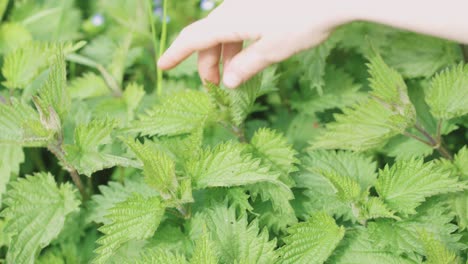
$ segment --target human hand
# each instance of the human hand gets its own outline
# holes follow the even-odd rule
[[[230,88],[235,88],[268,66],[286,59],[299,52],[314,46],[325,40],[333,29],[337,26],[350,21],[349,10],[345,4],[349,1],[277,0],[226,0],[207,17],[192,24],[185,28],[159,60],[158,67],[165,70],[173,68],[193,53],[198,51],[198,68],[201,79],[218,84],[220,80],[220,61],[223,65],[223,83]],[[243,50],[243,41],[253,41],[250,45]]]

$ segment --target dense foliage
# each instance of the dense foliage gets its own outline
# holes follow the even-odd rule
[[[179,263],[205,264],[216,263],[433,263],[463,263],[467,262],[468,220],[468,69],[460,44],[362,22],[356,22],[338,29],[325,43],[265,71],[234,91],[210,84],[203,86],[197,76],[195,57],[191,58],[175,70],[163,73],[156,69],[155,62],[167,38],[169,42],[183,26],[206,14],[216,2],[204,0],[164,1],[99,0],[95,1],[51,0],[0,0],[0,45],[1,67],[0,110],[0,263]]]

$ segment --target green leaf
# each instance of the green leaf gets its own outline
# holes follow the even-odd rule
[[[400,256],[395,252],[390,250],[386,250],[376,246],[375,241],[371,239],[366,229],[358,228],[357,229],[348,231],[347,232],[345,237],[330,259],[328,263],[345,264],[352,264],[356,263],[365,264],[415,264],[415,262],[406,259]]]
[[[340,227],[336,224],[334,219],[324,212],[315,214],[305,222],[296,224],[288,229],[289,235],[284,238],[285,245],[279,249],[278,253],[280,254],[281,258],[280,263],[284,264],[289,263],[305,263],[309,264],[316,263],[322,263],[326,261],[343,237],[345,232],[344,227]]]
[[[337,35],[335,35],[324,42],[320,45],[301,55],[300,60],[301,65],[304,70],[304,74],[302,78],[302,81],[307,83],[311,89],[316,89],[319,95],[322,95],[323,89],[325,83],[323,78],[325,74],[326,62],[327,59],[332,50],[336,45],[339,39]]]
[[[165,206],[161,202],[159,197],[145,198],[137,194],[135,194],[126,200],[115,205],[107,216],[111,223],[103,225],[99,230],[105,235],[96,241],[100,246],[96,250],[97,256],[92,263],[105,263],[115,252],[120,246],[129,241],[134,240],[142,240],[151,237],[158,227],[165,210]]]
[[[184,257],[177,254],[174,254],[169,251],[160,249],[144,249],[139,255],[139,257],[126,260],[122,263],[135,264],[150,264],[148,263],[155,264],[188,264],[187,260]]]
[[[8,191],[4,201],[6,208],[0,215],[5,218],[7,222],[4,231],[11,236],[7,258],[7,263],[33,263],[37,253],[41,249],[47,246],[59,233],[64,225],[65,217],[72,212],[77,210],[80,202],[76,199],[76,195],[70,184],[64,184],[58,187],[54,180],[52,175],[44,173],[40,173],[33,176],[29,176],[11,183],[11,189]]]
[[[260,182],[270,182],[274,184],[283,184],[278,180],[279,174],[271,172],[268,166],[260,166],[260,159],[255,159],[249,154],[244,153],[247,147],[238,143],[229,142],[220,144],[213,148],[208,148],[203,150],[196,159],[189,161],[186,166],[186,171],[193,181],[197,188],[216,187],[224,187],[245,185]]]
[[[386,218],[392,218],[397,220],[401,219],[393,214],[396,214],[390,209],[388,207],[380,198],[375,197],[371,197],[366,201],[364,202],[363,209],[363,213],[361,210],[361,217],[367,220],[369,219]]]
[[[18,48],[32,40],[31,33],[20,24],[12,23],[3,23],[0,27],[0,54],[6,54],[12,51],[17,48]]]
[[[349,107],[360,101],[367,99],[367,94],[359,91],[361,87],[361,85],[354,83],[353,77],[341,69],[331,66],[327,66],[325,72],[323,92],[321,95],[317,90],[308,96],[306,101],[302,97],[296,102],[292,101],[292,106],[300,111],[311,115],[328,109]]]
[[[416,114],[414,107],[409,99],[407,87],[401,75],[396,71],[388,66],[379,55],[375,55],[370,60],[368,66],[371,77],[369,80],[372,90],[371,95],[379,102],[394,113],[400,114],[408,119],[414,119]]]
[[[0,150],[1,148],[0,157],[0,206],[2,203],[2,194],[6,191],[6,187],[9,181],[12,174],[18,175],[20,168],[20,164],[23,163],[25,158],[23,150],[21,146],[11,145],[4,145],[0,144]]]
[[[457,223],[462,231],[468,227],[468,192],[466,189],[464,192],[460,192],[451,194],[447,197],[453,212],[455,213],[457,219]],[[468,149],[465,145],[455,156],[453,161],[451,162],[447,160],[441,160],[440,166],[448,167],[446,168],[451,171],[453,175],[458,176],[462,180],[468,180]]]
[[[280,179],[285,183],[290,185],[293,181],[288,177],[291,172],[297,171],[295,164],[299,164],[299,160],[296,157],[297,153],[287,141],[287,140],[283,135],[278,133],[273,130],[265,128],[261,128],[255,132],[250,142],[254,149],[254,154],[261,158],[263,164],[269,165],[272,169],[281,173]]]
[[[113,120],[95,120],[85,124],[80,124],[76,127],[74,137],[74,145],[65,145],[66,160],[75,167],[80,174],[84,174],[90,177],[94,172],[109,168],[116,166],[137,166],[137,164],[130,159],[105,153],[101,147],[112,143],[111,134],[116,124]]]
[[[327,124],[325,133],[320,136],[312,144],[312,148],[341,149],[362,151],[381,147],[391,138],[404,132],[414,122],[401,115],[393,112],[377,101],[370,100],[365,103],[359,104],[354,107],[343,109],[343,114],[338,114],[334,115],[336,121],[332,123]]]
[[[21,103],[14,98],[10,98],[10,103],[4,103],[0,102],[0,143],[9,144],[16,144],[24,146],[46,146],[54,133],[43,126],[43,125],[37,112],[31,107],[25,103]]]
[[[87,221],[92,221],[99,224],[101,223],[105,224],[109,224],[111,222],[105,216],[111,208],[113,208],[116,204],[124,201],[132,195],[132,194],[136,193],[141,195],[145,198],[149,198],[158,195],[158,193],[144,183],[143,181],[126,179],[123,185],[119,183],[111,181],[106,185],[101,185],[98,187],[101,194],[93,195],[90,204],[90,209],[87,216]]]
[[[230,113],[232,121],[234,125],[239,126],[244,122],[246,118],[253,110],[255,101],[260,94],[262,81],[262,75],[260,74],[255,76],[235,89],[231,89],[225,90],[229,99]]]
[[[256,220],[248,224],[247,217],[245,214],[240,218],[236,218],[235,212],[235,208],[226,208],[225,205],[219,204],[200,216],[207,227],[215,249],[219,257],[220,263],[249,263],[268,264],[273,263],[277,259],[277,255],[274,250],[276,244],[275,240],[269,241],[267,229],[260,232]]]
[[[80,77],[73,79],[70,84],[69,88],[69,92],[72,99],[85,99],[107,95],[110,93],[106,83],[102,77],[92,72],[86,72]]]
[[[372,239],[374,239],[375,247],[398,254],[416,252],[421,255],[425,254],[423,244],[420,239],[420,232],[423,231],[429,233],[448,246],[453,250],[457,251],[467,247],[460,240],[460,235],[454,233],[457,229],[456,225],[451,223],[455,216],[450,212],[447,204],[436,199],[433,199],[426,202],[418,208],[417,213],[408,218],[397,221],[390,219],[378,219],[368,224],[368,229]]]
[[[453,162],[453,164],[456,169],[456,173],[460,178],[464,180],[468,180],[468,147],[464,146],[455,156]]]
[[[370,59],[369,72],[371,76],[370,85],[372,89],[371,98],[367,101],[358,104],[353,107],[343,109],[343,114],[335,114],[335,122],[327,124],[327,131],[312,146],[316,148],[328,148],[347,149],[359,151],[381,147],[391,138],[399,134],[404,133],[406,129],[414,124],[416,116],[415,110],[409,99],[406,86],[401,75],[394,70],[387,66],[379,55],[375,55]]]
[[[126,140],[127,145],[137,156],[143,162],[143,172],[145,176],[145,180],[147,184],[157,190],[162,197],[166,200],[172,198],[176,198],[176,194],[179,186],[176,176],[175,163],[167,154],[152,147],[147,143],[142,144],[137,141],[130,140]]]
[[[430,77],[440,69],[459,61],[462,59],[461,52],[458,44],[441,39],[408,32],[402,32],[394,35],[391,40],[386,43],[386,47],[381,49],[383,56],[389,65],[401,72],[403,76],[407,78]]]
[[[468,226],[468,191],[466,191],[462,192],[456,193],[450,196],[450,204],[454,213],[455,213],[457,220],[457,222],[461,230],[465,230]]]
[[[303,158],[303,165],[310,171],[314,173],[319,174],[324,171],[328,171],[333,172],[339,175],[343,175],[351,177],[359,183],[361,189],[365,190],[374,184],[377,178],[376,170],[377,164],[369,157],[362,154],[345,151],[330,151],[318,150],[316,151],[307,151],[308,156]],[[307,179],[303,179],[304,184],[303,186],[307,187]]]
[[[191,259],[190,263],[193,264],[215,264],[219,263],[218,260],[217,252],[215,250],[216,245],[211,241],[207,233],[204,233],[201,238],[198,239],[195,246],[194,253]]]
[[[387,166],[379,172],[379,176],[375,187],[378,194],[390,208],[404,215],[416,213],[415,208],[421,204],[426,198],[438,194],[456,192],[467,188],[466,184],[459,182],[447,172],[439,168],[432,163],[425,163],[420,159],[411,159],[413,160],[398,161],[391,167]]]
[[[41,42],[33,42],[28,43],[13,51],[7,54],[4,59],[4,63],[2,69],[2,73],[6,80],[2,84],[11,89],[23,89],[45,70],[46,70],[60,50],[66,55],[81,47],[82,43],[77,43],[75,46],[70,43],[56,44]]]
[[[28,0],[24,1],[16,2],[9,18],[12,21],[17,22],[23,25],[33,34],[34,38],[42,41],[47,40],[65,41],[75,39],[79,37],[79,31],[81,23],[81,15],[79,10],[74,5],[74,1],[70,0],[47,0],[39,2],[32,0]]]
[[[170,97],[164,98],[162,102],[137,120],[131,127],[126,129],[130,132],[135,132],[150,136],[157,135],[179,135],[191,132],[213,119],[216,114],[214,104],[208,95],[202,92],[190,90],[174,93]]]
[[[359,183],[350,176],[343,175],[339,175],[334,172],[329,172],[325,171],[320,174],[324,177],[330,182],[338,197],[341,201],[349,203],[353,203],[358,201],[361,197],[361,189]]]
[[[457,264],[455,263],[461,264],[462,262],[455,253],[446,248],[446,246],[432,236],[426,232],[421,232],[421,239],[423,243],[426,254],[427,261],[424,263],[431,264]]]
[[[433,78],[431,86],[426,91],[426,101],[429,105],[431,109],[431,113],[438,118],[447,120],[453,118],[462,116],[468,113],[468,65],[458,64],[460,65],[445,70]]]
[[[254,214],[258,214],[257,218],[260,227],[268,228],[272,233],[276,234],[285,233],[288,227],[293,225],[298,222],[295,212],[290,203],[288,199],[275,197],[271,202],[267,201],[255,201],[253,211]],[[276,207],[280,198],[285,205],[280,211]]]
[[[341,151],[322,151],[309,151],[308,156],[303,158],[303,167],[307,170],[295,175],[295,179],[298,188],[305,188],[304,194],[306,199],[301,200],[301,206],[307,208],[307,215],[321,211],[325,211],[337,217],[342,217],[347,220],[355,221],[359,220],[350,203],[337,196],[336,190],[327,178],[322,175],[326,172],[337,175],[342,175],[352,182],[358,183],[358,186],[354,185],[354,189],[368,190],[373,185],[376,180],[376,163],[369,158],[361,154],[357,153]]]
[[[49,74],[47,78],[43,87],[38,91],[39,97],[35,102],[39,107],[40,113],[44,115],[44,118],[50,119],[52,114],[50,108],[54,109],[62,121],[64,120],[69,109],[71,105],[71,99],[67,89],[66,78],[66,68],[65,59],[62,52],[58,50],[58,54],[54,60],[51,66]]]

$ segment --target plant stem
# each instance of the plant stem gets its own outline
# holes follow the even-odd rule
[[[233,126],[232,125],[232,130],[233,132],[239,140],[239,141],[243,143],[247,142],[246,138],[245,137],[245,129],[243,127]]]
[[[80,192],[84,200],[88,199],[86,191],[77,171],[71,164],[69,164],[65,158],[65,153],[60,142],[60,140],[58,140],[55,144],[51,144],[48,146],[48,150],[55,155],[57,159],[61,162],[65,170],[67,170],[70,174],[72,180]]]
[[[163,0],[163,17],[161,34],[160,41],[158,57],[159,58],[161,57],[165,49],[165,45],[167,38],[167,0]],[[157,67],[157,94],[160,95],[162,94],[162,82],[163,74],[162,70]]]
[[[150,0],[148,0],[147,3],[148,17],[151,29],[151,33],[152,35],[151,39],[153,46],[154,57],[154,61],[156,72],[158,77],[156,78],[159,78],[159,72],[157,64],[158,57],[156,55],[158,50],[157,47],[157,43],[155,25],[154,16],[152,10],[152,1]],[[158,87],[155,88],[158,89]]]
[[[424,144],[431,146],[431,143],[413,134],[406,132],[404,132],[403,135],[414,139],[418,141],[423,143]]]
[[[465,62],[468,62],[468,45],[463,45],[462,43],[461,47],[463,54]]]
[[[420,133],[424,135],[424,136],[429,142],[425,143],[428,145],[432,147],[438,151],[443,157],[449,160],[453,159],[452,155],[446,148],[443,143],[443,141],[441,137],[439,140],[438,135],[436,139],[425,129],[420,125],[416,123],[415,127]],[[438,134],[440,133],[439,130],[439,123],[441,128],[442,124],[439,120],[438,129]]]
[[[106,70],[104,66],[84,56],[77,54],[68,54],[66,57],[67,60],[78,64],[87,66],[95,69],[98,70],[110,90],[115,97],[121,97],[122,95],[122,90],[117,82],[113,76]]]

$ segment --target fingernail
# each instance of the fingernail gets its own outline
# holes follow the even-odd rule
[[[223,77],[223,81],[224,85],[228,87],[229,88],[236,88],[241,82],[241,78],[234,73],[228,72]]]

